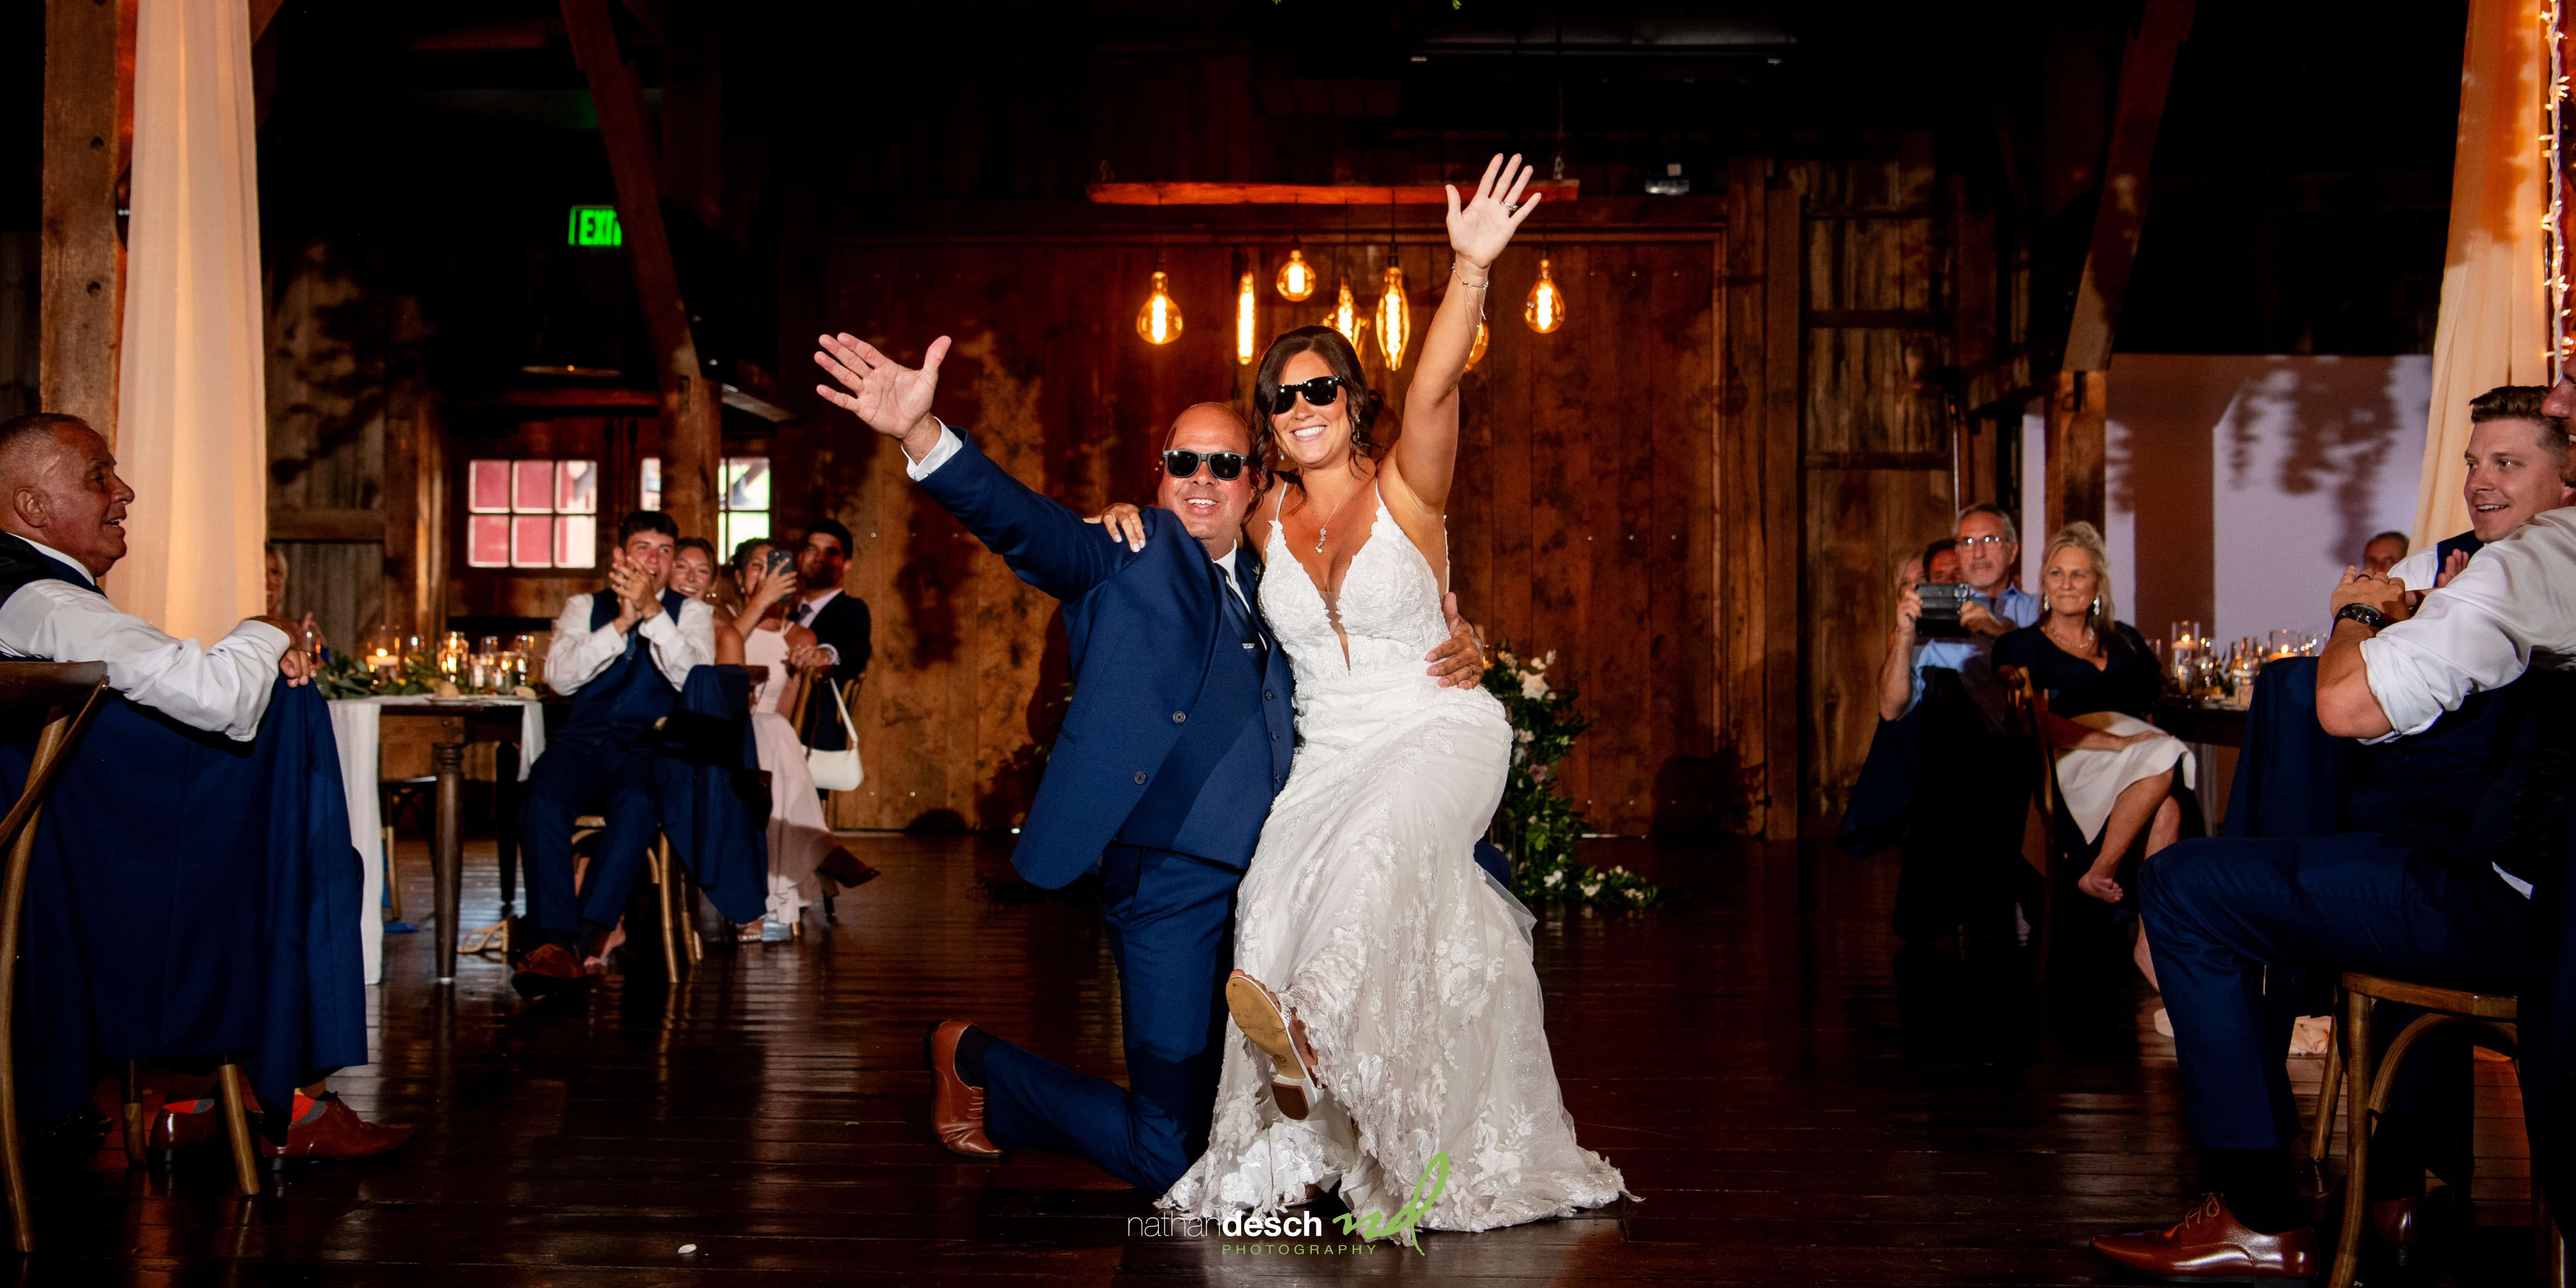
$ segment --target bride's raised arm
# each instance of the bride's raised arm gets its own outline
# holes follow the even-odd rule
[[[1507,162],[1498,154],[1489,164],[1472,198],[1462,204],[1457,187],[1447,187],[1447,223],[1453,255],[1452,273],[1424,342],[1406,399],[1403,425],[1389,458],[1398,478],[1423,504],[1436,511],[1444,510],[1454,473],[1459,425],[1458,389],[1484,308],[1492,264],[1541,198],[1520,199],[1535,170],[1515,155]]]

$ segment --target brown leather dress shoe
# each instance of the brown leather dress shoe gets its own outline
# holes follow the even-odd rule
[[[290,1124],[283,1150],[262,1138],[259,1143],[263,1158],[306,1159],[353,1159],[386,1153],[408,1142],[415,1130],[408,1126],[371,1124],[361,1119],[336,1095],[316,1101],[299,1091],[295,1097],[296,1118]]]
[[[217,1103],[211,1096],[166,1103],[150,1113],[150,1126],[147,1138],[147,1149],[154,1151],[167,1151],[211,1144],[223,1139],[222,1117],[215,1111]]]
[[[588,979],[579,960],[572,951],[558,944],[542,944],[520,957],[514,967],[512,986],[525,998],[534,999],[586,985]]]
[[[2121,1266],[2139,1274],[2184,1283],[2225,1282],[2245,1283],[2311,1279],[2323,1271],[2326,1260],[2318,1255],[2313,1231],[2306,1226],[2270,1236],[2255,1233],[2238,1222],[2218,1194],[2212,1193],[2175,1225],[2159,1231],[2139,1231],[2093,1239],[2094,1250]]]
[[[817,864],[817,871],[831,878],[843,888],[854,888],[876,878],[881,873],[859,859],[844,847],[836,846]]]
[[[956,1071],[956,1053],[960,1038],[970,1025],[964,1021],[948,1020],[934,1027],[927,1037],[927,1061],[934,1082],[933,1127],[943,1146],[954,1153],[972,1158],[999,1159],[1005,1155],[987,1136],[985,1125],[986,1089],[965,1084]]]

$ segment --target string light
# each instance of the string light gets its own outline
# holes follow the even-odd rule
[[[1390,264],[1385,273],[1384,290],[1376,310],[1377,334],[1380,347],[1389,371],[1401,367],[1409,339],[1409,313],[1403,271],[1400,266]]]
[[[1240,278],[1235,324],[1238,365],[1250,365],[1255,356],[1256,312],[1256,288],[1254,274],[1245,271]]]
[[[1164,345],[1178,338],[1183,328],[1183,319],[1179,308],[1168,292],[1168,274],[1159,267],[1153,272],[1151,293],[1140,309],[1136,321],[1137,334],[1151,344]]]
[[[2549,210],[2544,225],[2551,312],[2558,321],[2559,336],[2547,353],[2548,380],[2554,382],[2564,371],[2576,338],[2568,336],[2565,321],[2569,314],[2564,162],[2562,144],[2569,79],[2565,63],[2560,3],[2550,0],[2542,16],[2549,48],[2551,87],[2546,113],[2547,131],[2541,139],[2546,159],[2544,172],[2549,188]]]
[[[1527,299],[1524,310],[1525,321],[1532,331],[1542,334],[1552,333],[1562,326],[1565,315],[1564,296],[1552,279],[1550,260],[1543,256],[1539,268],[1538,279]]]
[[[1340,283],[1336,307],[1325,323],[1338,331],[1356,348],[1363,323],[1347,280],[1343,279]]]
[[[1292,246],[1288,260],[1281,266],[1275,280],[1275,287],[1280,296],[1291,302],[1302,302],[1313,294],[1317,285],[1317,276],[1311,265],[1305,261],[1301,248]]]

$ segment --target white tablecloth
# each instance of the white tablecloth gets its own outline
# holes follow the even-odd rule
[[[353,842],[366,869],[359,926],[368,983],[379,984],[382,978],[382,911],[385,864],[380,806],[381,708],[386,703],[416,704],[427,700],[417,695],[336,700],[329,703],[338,748]],[[511,697],[478,698],[477,705],[518,705],[521,709],[519,777],[523,782],[545,745],[543,708],[537,700]],[[438,927],[438,933],[458,934],[456,927]],[[456,705],[460,714],[473,708],[461,703]]]

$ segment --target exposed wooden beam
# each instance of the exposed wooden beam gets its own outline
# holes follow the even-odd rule
[[[685,535],[716,536],[722,404],[717,389],[703,375],[660,208],[652,138],[640,85],[621,50],[607,0],[560,0],[574,54],[587,79],[616,190],[622,234],[655,358],[666,432],[663,447],[663,505]]]
[[[1177,182],[1173,183],[1094,183],[1085,188],[1091,202],[1113,205],[1446,205],[1444,186],[1325,185]],[[1542,194],[1548,202],[1570,202],[1578,198],[1579,180],[1532,181],[1524,192]]]
[[[1763,834],[1772,840],[1795,840],[1801,809],[1799,786],[1803,755],[1799,693],[1802,578],[1797,566],[1803,543],[1802,435],[1804,330],[1802,326],[1805,244],[1801,194],[1780,175],[1763,194],[1765,220],[1763,473],[1761,487],[1766,541],[1772,565],[1761,607],[1765,620],[1764,661],[1768,795]]]
[[[2110,364],[2116,320],[2134,262],[2146,208],[2147,181],[2166,97],[2181,43],[2189,35],[2195,0],[2148,0],[2140,27],[2124,56],[2111,135],[2107,150],[2100,202],[2076,297],[2062,370],[2102,371]]]
[[[41,409],[84,417],[113,444],[116,434],[124,249],[117,222],[118,190],[130,135],[131,1],[49,0],[46,19],[40,255],[40,340],[39,401]]]

